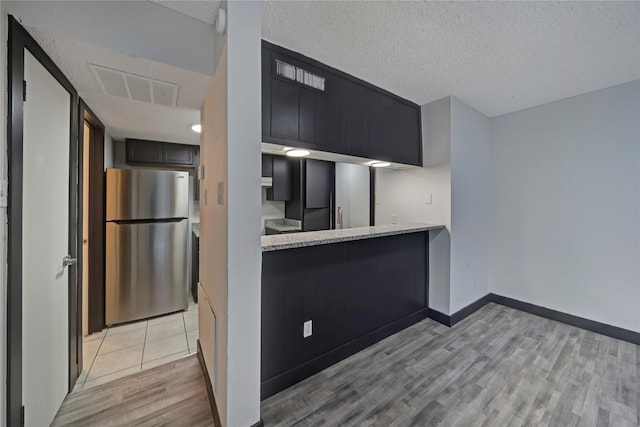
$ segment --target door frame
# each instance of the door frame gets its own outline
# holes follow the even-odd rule
[[[69,220],[69,255],[77,258],[77,241],[78,187],[78,96],[76,90],[47,54],[13,16],[8,15],[8,111],[7,134],[9,191],[8,197],[7,290],[7,337],[6,396],[7,414],[6,422],[8,426],[20,426],[23,422],[22,399],[22,274],[23,182],[24,68],[24,49],[27,49],[70,94],[70,105]],[[69,276],[69,390],[71,390],[79,374],[79,350],[81,329],[78,331],[78,269],[70,265]]]
[[[79,165],[83,165],[85,155],[89,155],[89,183],[84,183],[83,173],[79,173],[79,194],[84,196],[83,185],[89,185],[89,210],[88,214],[89,222],[89,283],[88,308],[89,312],[88,325],[89,334],[101,331],[105,326],[105,192],[104,149],[105,127],[96,115],[80,97],[79,104],[78,135]],[[82,332],[82,300],[83,296],[82,273],[85,267],[82,251],[82,233],[78,233],[79,276],[78,315],[80,328]],[[84,153],[84,121],[88,122],[92,129],[91,139],[89,143],[89,153]],[[84,215],[82,197],[79,204],[78,230],[83,230]]]

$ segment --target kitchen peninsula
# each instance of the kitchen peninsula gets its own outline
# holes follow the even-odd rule
[[[428,311],[428,299],[429,231],[443,229],[442,225],[420,224],[399,224],[265,236],[262,237],[262,315],[261,398],[264,399],[381,340],[427,317]]]

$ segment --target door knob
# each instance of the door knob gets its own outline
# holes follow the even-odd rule
[[[63,265],[64,267],[73,265],[74,264],[77,262],[77,258],[70,257],[72,256],[70,255],[65,255],[63,259]]]

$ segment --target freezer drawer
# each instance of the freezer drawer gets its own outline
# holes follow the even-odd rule
[[[106,221],[129,220],[142,220],[172,218],[187,218],[189,214],[188,198],[189,180],[188,173],[174,171],[111,169],[106,170],[107,197],[106,204]]]
[[[106,324],[110,325],[149,317],[186,309],[188,305],[187,251],[188,220],[181,221],[126,224],[106,222]]]

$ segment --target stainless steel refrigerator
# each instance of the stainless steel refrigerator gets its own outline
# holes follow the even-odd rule
[[[147,170],[107,169],[106,174],[107,197],[106,210],[106,324],[111,325],[155,316],[186,309],[188,305],[187,250],[188,228],[188,172]]]

